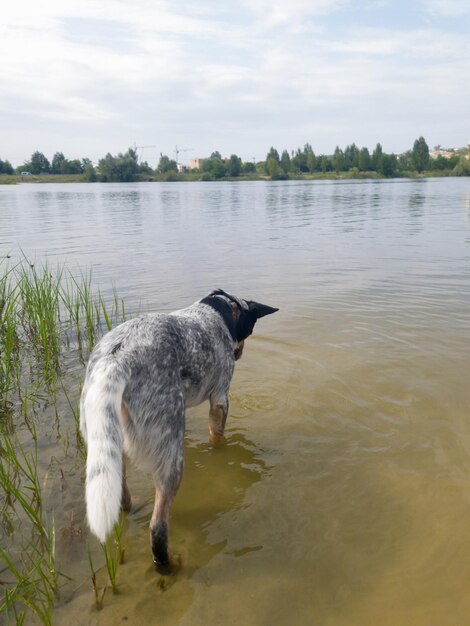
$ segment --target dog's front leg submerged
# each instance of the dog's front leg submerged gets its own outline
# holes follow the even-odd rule
[[[150,525],[151,545],[154,563],[157,570],[161,573],[166,574],[170,573],[170,560],[168,550],[168,535],[169,515],[171,506],[174,496],[168,493],[160,487],[157,487],[155,495],[155,503]]]
[[[228,397],[226,393],[222,396],[218,395],[214,395],[210,397],[209,428],[209,439],[211,443],[216,444],[222,441],[228,412]]]

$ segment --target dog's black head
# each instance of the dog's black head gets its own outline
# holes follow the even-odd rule
[[[234,340],[239,343],[243,342],[248,336],[252,334],[256,321],[260,318],[280,310],[254,301],[242,299],[227,293],[221,289],[217,289],[210,294],[200,302],[209,305],[220,313],[226,324]]]

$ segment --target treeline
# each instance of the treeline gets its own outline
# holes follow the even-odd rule
[[[275,181],[305,174],[347,173],[351,176],[366,174],[375,174],[382,177],[393,177],[426,172],[446,172],[461,175],[470,174],[470,161],[458,154],[449,157],[441,156],[432,159],[425,138],[421,137],[415,141],[412,149],[399,155],[385,153],[379,142],[372,153],[365,147],[359,148],[353,143],[342,150],[337,146],[333,155],[316,154],[309,142],[295,151],[282,150],[281,156],[276,148],[271,147],[264,161],[256,163],[252,162],[242,162],[241,158],[234,154],[227,159],[223,159],[219,152],[212,153],[210,157],[203,160],[199,171],[203,180],[210,180],[256,173],[268,176]],[[156,172],[165,175],[176,173],[177,163],[162,155]]]
[[[408,151],[399,155],[384,152],[379,142],[371,154],[366,146],[360,148],[353,143],[344,149],[337,147],[332,155],[316,154],[309,143],[294,151],[283,150],[281,154],[272,146],[263,162],[245,161],[233,153],[229,158],[223,158],[219,152],[213,152],[208,158],[200,159],[200,169],[180,168],[175,160],[161,153],[157,168],[153,169],[147,162],[139,162],[136,150],[130,148],[125,152],[114,156],[109,153],[95,165],[88,158],[69,160],[60,152],[55,153],[51,162],[39,151],[34,152],[29,160],[14,170],[9,161],[0,161],[0,174],[19,174],[27,172],[33,175],[52,174],[81,175],[84,180],[91,182],[130,182],[138,180],[174,180],[191,178],[202,180],[214,180],[244,176],[261,176],[279,180],[308,175],[325,175],[355,177],[377,176],[392,177],[429,173],[456,175],[470,175],[470,155],[466,153],[456,153],[449,157],[441,155],[431,159],[429,148],[424,138],[420,137]]]
[[[10,175],[15,174],[14,169],[9,161],[7,160],[4,161],[0,159],[0,174],[5,174]]]
[[[461,175],[470,174],[469,161],[464,156],[456,154],[448,158],[440,155],[432,159],[425,138],[421,137],[415,141],[412,149],[399,155],[384,152],[379,142],[371,154],[367,147],[360,148],[354,144],[349,145],[343,150],[338,145],[332,155],[316,154],[308,142],[302,149],[289,153],[286,149],[280,154],[273,146],[268,153],[264,165],[266,173],[273,179],[280,179],[287,178],[292,174],[337,173],[347,172],[352,176],[363,174],[372,173],[385,177],[392,177],[401,176],[415,172],[419,174],[426,172],[442,172],[446,171]]]
[[[29,160],[13,170],[8,161],[3,162],[7,164],[7,168],[3,167],[0,159],[0,173],[13,174],[19,174],[26,173],[34,175],[52,174],[57,175],[82,175],[84,179],[90,182],[100,181],[105,182],[129,182],[137,180],[139,175],[143,173],[150,174],[154,171],[145,163],[139,164],[136,151],[130,148],[126,153],[113,156],[109,153],[94,166],[91,160],[87,158],[79,159],[67,159],[62,152],[54,153],[51,163],[42,152],[35,151]]]

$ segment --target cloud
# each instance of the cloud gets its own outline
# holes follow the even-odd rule
[[[385,0],[370,0],[359,8],[348,0],[245,0],[225,5],[208,0],[195,3],[164,0],[101,0],[45,0],[41,3],[27,0],[3,6],[0,30],[0,57],[9,61],[0,64],[0,110],[10,125],[7,136],[27,146],[51,136],[50,150],[68,148],[56,144],[60,140],[77,146],[86,134],[97,157],[116,144],[122,151],[131,143],[161,143],[161,151],[188,137],[199,153],[212,150],[216,136],[222,151],[233,151],[243,136],[250,155],[275,142],[277,135],[293,142],[306,142],[309,132],[324,138],[326,151],[334,129],[382,138],[380,106],[388,116],[412,107],[428,107],[431,99],[434,116],[438,107],[460,112],[460,103],[470,97],[469,88],[462,79],[469,71],[470,46],[465,35],[439,25],[430,28],[425,16],[463,11],[464,3],[429,0],[421,6],[421,24],[402,24],[403,7]],[[371,26],[371,20],[396,11],[394,26]],[[444,134],[447,122],[439,118],[439,127]],[[363,110],[368,112],[367,125],[361,118]],[[44,129],[45,120],[49,120],[49,134]],[[449,143],[445,136],[435,143]]]
[[[450,58],[461,59],[470,56],[470,43],[467,36],[455,34],[451,37],[444,35],[442,31],[435,28],[420,28],[402,31],[382,28],[354,28],[349,31],[348,38],[338,42],[332,42],[325,44],[330,50],[346,54],[366,56],[370,58],[383,56],[411,58],[416,61],[435,60],[442,62]]]
[[[425,0],[425,7],[428,12],[436,16],[451,17],[458,17],[470,14],[470,6],[468,0]]]
[[[245,0],[244,5],[249,12],[258,17],[260,23],[266,27],[270,27],[278,25],[283,26],[301,23],[307,19],[330,14],[349,4],[349,0],[291,0],[287,2],[283,0]]]
[[[10,59],[0,66],[1,92],[21,98],[29,97],[32,103],[43,111],[42,104],[49,102],[51,117],[57,112],[70,118],[114,117],[113,103],[103,101],[102,96],[107,93],[127,89],[146,92],[149,84],[156,85],[172,80],[182,69],[180,45],[170,37],[155,37],[155,32],[145,28],[140,19],[127,20],[127,10],[123,10],[120,2],[112,1],[106,6],[116,12],[116,20],[102,17],[89,2],[77,3],[72,1],[68,3],[47,2],[38,8],[35,4],[28,5],[20,11],[11,7],[7,10],[0,39],[0,57]],[[107,45],[107,31],[112,30],[116,23],[120,23],[132,46]],[[91,40],[87,35],[90,24],[96,25],[101,20],[102,37]],[[71,23],[78,20],[82,35],[77,28],[71,35]],[[179,29],[183,31],[185,27],[179,21]],[[157,30],[163,27],[159,21]]]

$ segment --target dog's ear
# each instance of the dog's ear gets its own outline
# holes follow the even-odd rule
[[[254,315],[256,319],[260,319],[260,318],[276,312],[280,309],[266,305],[253,301],[248,301],[247,303],[250,311]]]
[[[228,297],[230,297],[225,291],[219,288],[217,288],[210,293],[208,297],[210,297],[220,295]]]

